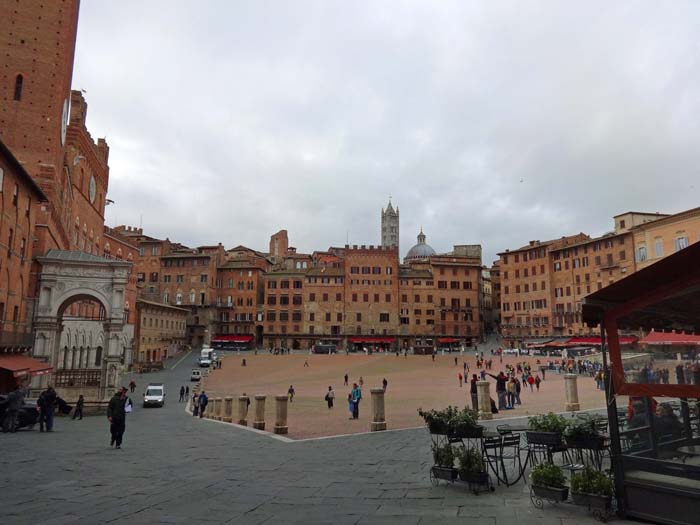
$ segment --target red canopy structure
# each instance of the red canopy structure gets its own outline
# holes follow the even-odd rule
[[[595,345],[600,346],[602,343],[602,337],[573,337],[566,341],[566,345],[569,346]],[[633,344],[637,342],[638,338],[633,336],[627,336],[625,337],[620,337],[618,342],[622,345],[629,345]]]
[[[444,337],[442,338],[438,338],[437,341],[439,343],[458,343],[459,341],[459,339],[448,337]]]
[[[647,336],[640,340],[640,344],[645,345],[656,345],[679,346],[689,346],[696,345],[700,346],[700,335],[688,334],[681,332],[679,333],[674,331],[668,332],[658,331],[652,330]]]
[[[26,375],[37,376],[48,374],[54,369],[49,365],[25,355],[18,354],[14,355],[0,355],[0,369],[5,369],[11,371],[14,377],[21,377]]]
[[[240,343],[248,343],[253,341],[254,335],[217,335],[211,339],[211,343],[223,343],[227,342]]]
[[[395,341],[395,337],[387,336],[356,336],[352,337],[349,337],[348,340],[351,343],[392,343]]]

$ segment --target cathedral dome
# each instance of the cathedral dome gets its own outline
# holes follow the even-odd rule
[[[425,243],[426,237],[424,233],[423,234],[422,229],[417,237],[418,243],[411,248],[408,252],[405,258],[406,260],[415,259],[422,259],[427,258],[436,254],[435,250],[429,245]]]

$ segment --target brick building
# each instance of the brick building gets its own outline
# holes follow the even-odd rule
[[[634,243],[636,270],[641,269],[700,240],[700,208],[694,208],[671,215],[658,216],[656,220],[644,222],[635,226],[630,229]]]
[[[46,201],[45,195],[5,145],[0,140],[0,351],[31,347],[31,311],[26,298],[31,295],[30,289],[31,269],[31,252],[36,222],[36,207],[33,203]]]
[[[149,363],[158,362],[184,349],[186,340],[186,324],[188,313],[187,309],[165,304],[139,299],[136,303],[138,321],[136,325],[134,363]]]

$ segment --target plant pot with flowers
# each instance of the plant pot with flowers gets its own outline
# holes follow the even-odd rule
[[[431,477],[434,479],[443,479],[452,482],[457,478],[458,472],[454,467],[455,453],[451,443],[446,443],[442,445],[433,444],[432,449],[434,461],[434,465],[431,469]]]
[[[613,492],[613,482],[607,475],[591,467],[587,467],[580,472],[571,474],[571,486],[572,498],[575,504],[587,506],[591,509],[597,510],[606,514],[610,512]]]
[[[568,424],[567,420],[562,416],[550,412],[547,414],[532,416],[528,418],[528,423],[529,429],[526,433],[527,440],[529,444],[548,446],[554,449],[563,448],[563,439],[562,435]]]
[[[551,501],[558,502],[565,501],[568,497],[568,493],[569,489],[566,485],[566,479],[562,470],[559,466],[549,463],[542,463],[533,467],[530,475],[532,492],[537,496]]]

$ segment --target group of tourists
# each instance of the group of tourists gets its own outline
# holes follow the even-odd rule
[[[179,393],[179,401],[177,402],[185,402],[188,400],[189,396],[189,386],[181,386]]]
[[[203,391],[200,393],[194,392],[191,400],[192,406],[192,416],[202,418],[206,410],[208,403],[208,397],[205,391]]]

